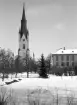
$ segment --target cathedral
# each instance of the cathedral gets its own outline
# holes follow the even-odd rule
[[[19,30],[19,44],[18,55],[21,56],[19,57],[23,59],[24,58],[29,55],[29,33],[27,27],[27,22],[25,14],[25,6],[23,4],[23,10],[21,22],[21,26]]]

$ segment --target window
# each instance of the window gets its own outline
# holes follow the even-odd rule
[[[69,55],[67,55],[67,61],[69,61]]]
[[[62,61],[61,66],[65,66],[65,63],[63,62]]]
[[[56,55],[56,61],[58,61],[58,55]]]
[[[72,66],[74,66],[74,62],[72,62]]]
[[[25,44],[23,44],[23,49],[25,49]]]
[[[73,51],[72,51],[73,53],[75,52]]]
[[[58,66],[58,62],[56,62],[56,66]]]
[[[72,55],[72,61],[74,61],[74,55]]]
[[[62,54],[61,59],[62,62],[64,60],[64,56]]]
[[[66,65],[69,66],[69,62],[67,62]]]

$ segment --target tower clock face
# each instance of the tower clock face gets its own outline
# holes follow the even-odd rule
[[[25,41],[25,39],[22,40]]]

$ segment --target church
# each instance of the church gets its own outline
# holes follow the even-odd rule
[[[27,22],[25,14],[25,6],[23,4],[23,11],[22,15],[21,24],[19,31],[19,43],[18,56],[22,59],[26,57],[27,56],[29,56],[29,32],[27,28]]]

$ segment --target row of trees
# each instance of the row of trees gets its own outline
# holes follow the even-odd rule
[[[30,57],[29,56],[28,62],[26,58],[22,59],[18,56],[15,57],[13,52],[9,49],[8,50],[2,49],[0,49],[0,73],[4,74],[3,75],[3,80],[5,75],[5,74],[14,73],[16,73],[17,76],[17,73],[25,72],[26,70],[27,74],[30,72],[36,72],[34,73],[38,72],[40,75],[41,77],[43,73],[45,75],[44,73],[46,72],[46,74],[49,73],[49,72],[51,68],[51,55],[50,53],[46,59],[45,59],[43,54],[42,54],[40,59],[36,61],[34,58]],[[42,71],[44,72],[41,72]]]
[[[17,59],[17,61],[19,61],[19,65],[18,63],[16,64],[18,69],[17,68],[18,72],[23,72],[26,71],[27,73],[27,78],[29,76],[29,72],[33,72],[37,73],[35,72],[39,73],[40,77],[42,77],[47,78],[48,76],[46,75],[50,72],[51,66],[51,55],[50,53],[46,59],[45,59],[43,54],[42,54],[40,59],[37,60],[37,61],[33,58],[32,57],[28,58],[28,63],[27,61],[27,57],[22,60],[19,60],[18,59],[21,59],[18,57]],[[21,68],[22,65],[23,68]],[[20,62],[21,62],[21,63],[20,64]],[[27,62],[27,63],[26,64],[26,62]],[[22,70],[23,71],[21,71],[21,70]]]
[[[71,75],[77,75],[77,66],[73,67],[62,67],[64,68],[57,67],[53,67],[51,63],[52,63],[51,61],[52,57],[51,59],[51,54],[50,54],[45,58],[43,54],[42,53],[41,58],[36,61],[33,57],[30,56],[29,58],[25,57],[27,58],[22,59],[18,56],[15,57],[13,52],[9,49],[8,50],[2,49],[0,49],[0,73],[2,73],[3,75],[3,80],[4,78],[4,74],[5,74],[8,73],[6,74],[12,73],[16,73],[17,76],[17,73],[27,72],[27,77],[29,76],[29,72],[33,72],[37,73],[35,72],[39,73],[40,77],[42,77],[47,78],[48,76],[47,74],[51,73],[57,75],[64,75],[62,74],[66,75],[68,74]]]
[[[51,71],[51,73],[56,75],[59,76],[65,75],[66,76],[73,76],[77,75],[77,65],[73,66],[63,67],[60,67],[52,66]]]

